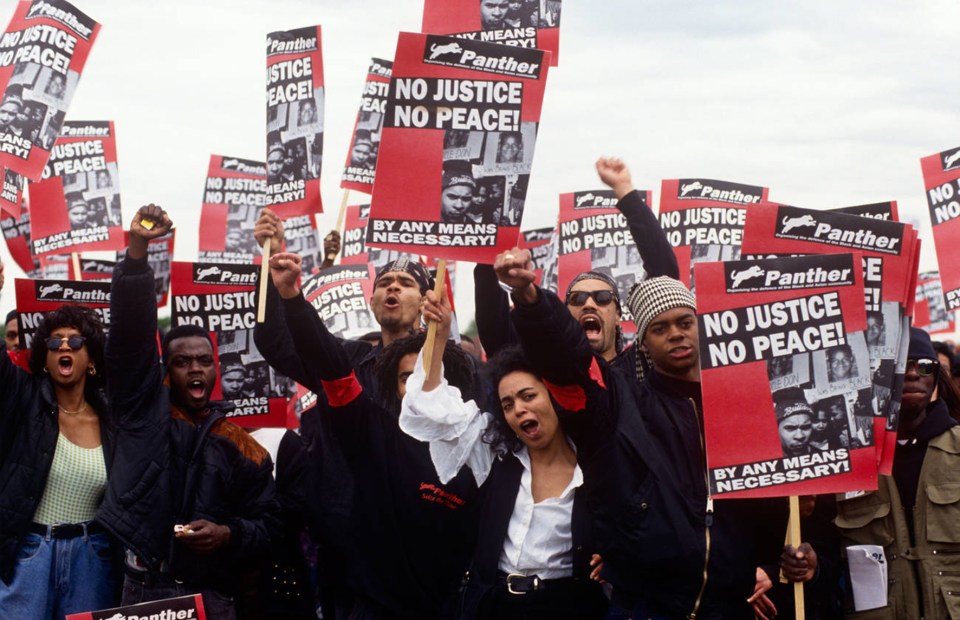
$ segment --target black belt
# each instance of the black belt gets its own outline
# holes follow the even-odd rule
[[[545,580],[536,575],[527,575],[498,573],[499,583],[506,587],[507,593],[515,595],[522,595],[534,592],[557,589],[558,587],[567,586],[579,581],[572,577]]]
[[[36,523],[32,523],[29,531],[47,538],[58,539],[68,539],[105,532],[105,529],[98,523],[94,521],[70,524],[44,525]]]

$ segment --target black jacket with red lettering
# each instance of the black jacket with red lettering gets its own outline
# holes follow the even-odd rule
[[[710,522],[710,550],[706,584],[697,618],[753,618],[745,599],[752,594],[756,568],[779,556],[786,529],[786,502],[778,500],[717,500],[712,515],[707,515],[707,493],[700,416],[693,401],[670,389],[655,371],[642,385],[621,375],[592,353],[581,328],[554,294],[541,291],[537,304],[516,306],[512,316],[526,353],[543,375],[554,398],[567,410],[584,411],[586,399],[606,399],[608,407],[590,407],[598,419],[586,420],[575,414],[576,426],[565,427],[578,446],[578,459],[583,469],[604,564],[604,577],[614,586],[615,600],[629,608],[643,601],[652,611],[683,618],[692,611],[703,582],[706,553],[706,524]]]
[[[441,618],[464,573],[476,534],[476,483],[467,469],[445,485],[438,480],[427,445],[408,436],[399,429],[399,412],[389,411],[375,401],[357,379],[348,355],[324,326],[315,309],[301,296],[282,302],[287,326],[305,373],[303,385],[327,397],[320,415],[326,415],[353,478],[353,497],[350,513],[355,551],[348,560],[348,583],[356,592],[389,611],[393,618]]]

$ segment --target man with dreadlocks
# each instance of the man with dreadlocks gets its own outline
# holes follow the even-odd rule
[[[595,420],[594,425],[611,429],[607,450],[597,450],[579,462],[594,491],[590,501],[605,563],[603,577],[613,585],[613,604],[644,618],[752,619],[751,599],[757,580],[757,567],[777,562],[786,526],[786,503],[778,500],[734,500],[714,502],[707,486],[695,299],[686,287],[674,278],[658,277],[636,283],[627,300],[638,328],[638,372],[643,374],[642,381],[627,381],[631,394],[624,395],[616,373],[602,373],[606,360],[591,346],[582,329],[557,297],[536,287],[528,251],[516,249],[497,257],[496,270],[502,282],[511,287],[515,306],[512,319],[526,351],[546,380],[555,399],[564,408],[577,412],[600,391],[609,395],[611,420]]]
[[[602,272],[589,271],[580,274],[569,285],[565,295],[567,309],[581,326],[593,351],[626,376],[634,377],[636,355],[631,347],[624,349],[620,323],[622,311],[621,297],[616,284],[612,278]],[[622,160],[615,158],[600,158],[595,166],[602,181],[612,189],[618,201],[617,207],[625,217],[642,259],[646,277],[666,276],[679,278],[679,269],[675,255],[653,212],[646,203],[642,193],[634,189],[630,172]],[[496,272],[489,265],[478,265],[475,271],[476,318],[479,336],[488,355],[492,355],[505,346],[518,341],[509,319],[509,305],[506,292],[498,285]]]
[[[382,398],[374,399],[358,379],[346,351],[330,333],[297,285],[302,263],[297,254],[279,253],[270,258],[271,278],[283,306],[289,338],[304,370],[303,385],[326,398],[319,415],[328,420],[357,490],[348,509],[354,536],[352,553],[346,556],[346,581],[357,596],[350,617],[365,620],[414,620],[443,617],[467,564],[477,526],[474,500],[478,489],[471,472],[465,471],[443,484],[434,470],[429,445],[404,434],[399,427],[400,400],[425,338],[421,332],[397,339],[377,353],[374,369]],[[447,379],[468,398],[477,398],[472,389],[475,371],[470,356],[449,342],[441,359]]]

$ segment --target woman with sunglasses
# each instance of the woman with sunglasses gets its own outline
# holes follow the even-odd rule
[[[955,420],[960,412],[960,399],[948,376],[941,368],[927,332],[912,327],[901,401],[899,427],[892,476],[880,476],[879,490],[838,498],[836,524],[840,529],[843,545],[870,544],[883,546],[888,567],[889,589],[887,607],[869,612],[871,618],[954,618],[960,607],[960,494],[960,428]]]
[[[6,355],[0,356],[0,616],[6,618],[61,619],[68,614],[112,607],[115,602],[111,547],[105,529],[94,519],[103,500],[107,482],[108,456],[105,401],[102,397],[104,358],[103,324],[90,308],[66,305],[45,315],[33,339],[29,363],[31,375],[12,364]],[[0,266],[0,288],[3,279]]]
[[[487,365],[497,395],[491,400],[495,413],[482,413],[474,401],[464,402],[459,391],[443,381],[440,357],[450,332],[451,310],[445,295],[439,303],[433,291],[428,291],[423,313],[425,318],[438,323],[430,372],[424,373],[422,350],[413,373],[408,379],[400,420],[401,429],[418,440],[430,442],[431,457],[441,481],[450,479],[468,465],[481,488],[480,527],[473,559],[464,581],[460,618],[508,620],[565,619],[587,620],[606,617],[608,602],[598,582],[601,562],[593,552],[591,520],[583,492],[583,475],[577,463],[577,455],[562,428],[548,390],[518,347],[505,348]]]

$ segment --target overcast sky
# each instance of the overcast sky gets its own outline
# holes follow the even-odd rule
[[[637,187],[652,189],[657,202],[661,179],[694,176],[766,185],[772,200],[818,209],[897,199],[903,220],[922,225],[925,242],[923,268],[936,268],[918,158],[960,145],[960,83],[956,78],[960,57],[955,24],[960,23],[958,0],[784,1],[566,0],[563,6],[559,65],[549,76],[523,228],[553,225],[559,193],[601,187],[592,166],[599,154],[617,154],[629,162]],[[178,228],[177,259],[192,260],[196,257],[199,211],[208,158],[211,153],[263,160],[265,147],[265,36],[270,31],[322,24],[326,94],[323,199],[328,212],[320,220],[321,235],[334,225],[342,194],[338,182],[370,57],[392,58],[398,30],[419,31],[423,6],[421,0],[209,0],[205,1],[79,0],[74,4],[103,25],[68,114],[68,120],[115,120],[124,216],[127,223],[137,207],[151,201],[166,207]],[[473,314],[470,269],[461,266],[457,304],[463,325]],[[16,2],[0,0],[0,22],[10,21]],[[14,306],[11,285],[0,302],[3,312]],[[10,271],[17,272],[4,247],[0,252]],[[351,192],[352,202],[360,202],[364,195]]]

